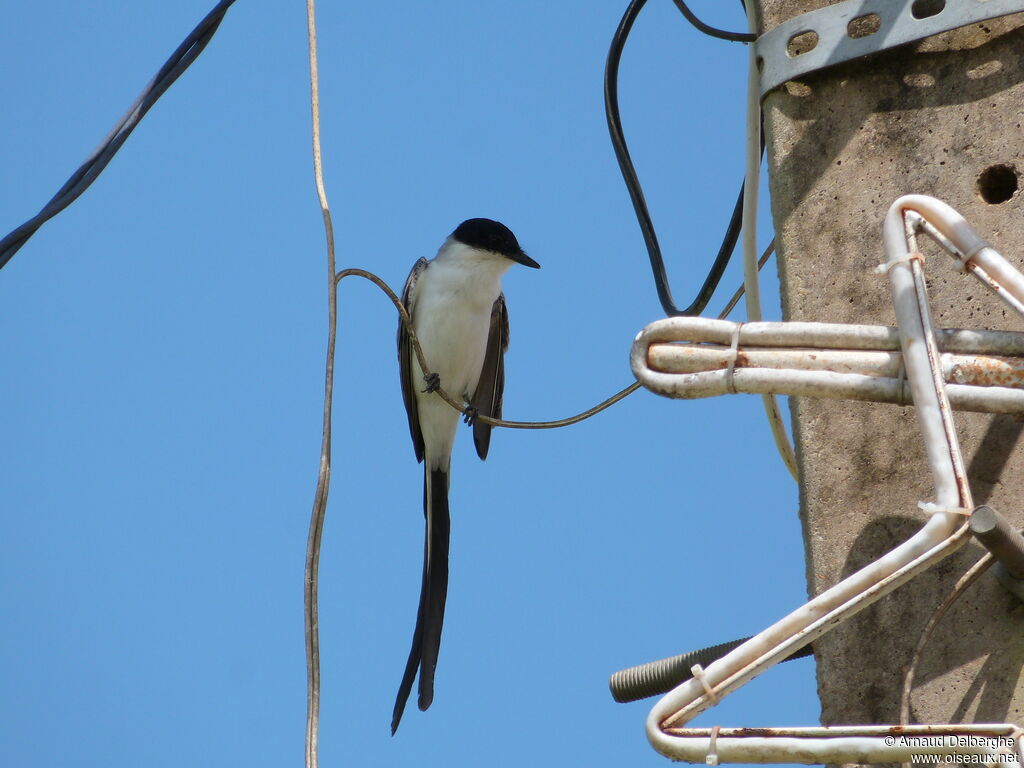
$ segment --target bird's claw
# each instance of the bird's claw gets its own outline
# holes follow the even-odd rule
[[[427,385],[423,392],[426,393],[431,393],[436,391],[440,386],[440,376],[436,373],[431,373],[423,377]]]
[[[474,426],[479,415],[479,409],[471,405],[467,405],[464,414],[463,420],[465,424],[470,426]]]

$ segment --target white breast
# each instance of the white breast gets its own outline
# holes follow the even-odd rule
[[[489,252],[477,250],[449,239],[418,279],[413,310],[413,324],[429,366],[439,375],[441,386],[456,399],[468,398],[474,391],[479,380],[487,343],[492,307],[501,291],[501,275],[513,264],[510,260]],[[424,440],[426,462],[432,468],[447,468],[460,414],[435,395],[421,392],[423,377],[414,356],[412,368],[421,430]]]

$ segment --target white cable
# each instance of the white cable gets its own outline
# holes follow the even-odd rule
[[[761,114],[759,77],[756,46],[749,45],[746,129],[746,169],[742,218],[742,234],[745,298],[748,321],[760,321],[761,311],[758,277],[758,258],[756,238],[756,226],[758,202],[759,173],[761,160],[760,141]],[[794,479],[799,481],[799,477],[795,455],[780,412],[777,399],[772,395],[764,395],[762,399],[776,445],[782,459]],[[755,3],[747,2],[748,30],[756,35],[758,31]]]

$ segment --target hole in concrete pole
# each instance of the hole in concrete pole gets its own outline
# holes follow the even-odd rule
[[[880,28],[881,21],[880,16],[876,13],[870,13],[854,18],[848,23],[847,32],[850,38],[857,39],[869,36],[877,32]]]
[[[818,45],[819,38],[816,32],[809,30],[793,35],[789,40],[787,46],[787,54],[791,57],[796,57],[806,53],[814,49]]]
[[[1007,201],[1012,198],[1019,188],[1019,181],[1017,171],[1012,165],[1004,164],[997,164],[987,168],[978,176],[977,189],[979,196],[988,204],[999,204]]]
[[[968,79],[975,80],[991,76],[999,72],[1003,69],[1003,64],[1001,60],[997,59],[992,59],[967,70],[966,75]]]
[[[920,19],[927,18],[936,15],[942,11],[946,5],[945,0],[915,0],[911,6],[911,13],[915,19]]]
[[[902,77],[902,80],[907,86],[915,88],[924,88],[934,86],[936,82],[934,76],[929,73],[908,73]]]

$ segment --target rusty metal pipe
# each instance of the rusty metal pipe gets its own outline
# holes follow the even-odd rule
[[[970,529],[975,538],[1004,566],[1009,574],[1016,579],[1024,579],[1024,537],[995,509],[985,504],[973,509],[970,520]]]
[[[832,587],[709,666],[662,698],[647,716],[647,736],[655,749],[671,759],[692,762],[748,762],[855,763],[907,761],[894,729],[905,736],[917,726],[834,726],[823,729],[790,729],[786,737],[777,729],[756,729],[760,734],[746,741],[750,729],[687,729],[687,722],[760,673],[926,569],[965,543],[971,532],[962,515],[974,508],[940,366],[940,355],[929,310],[920,256],[905,221],[908,211],[918,212],[940,230],[968,260],[986,244],[952,208],[932,198],[906,195],[891,206],[883,230],[889,277],[898,321],[901,346],[935,489],[935,502],[924,506],[933,513],[922,529],[910,539]],[[1021,766],[1021,729],[1009,723],[984,726],[1008,734],[1008,743],[982,750],[995,761],[1005,754],[1012,764]],[[957,735],[970,733],[971,725],[948,725],[937,726]],[[742,340],[737,330],[732,347]]]
[[[907,405],[914,401],[903,373],[903,359],[897,329],[879,326],[808,323],[736,323],[728,321],[686,317],[654,321],[637,336],[631,351],[631,366],[640,383],[653,392],[670,397],[688,399],[734,393],[778,393],[786,395],[858,399]],[[946,394],[955,409],[1000,413],[1024,413],[1024,332],[948,329],[935,331],[942,375],[949,383]]]

